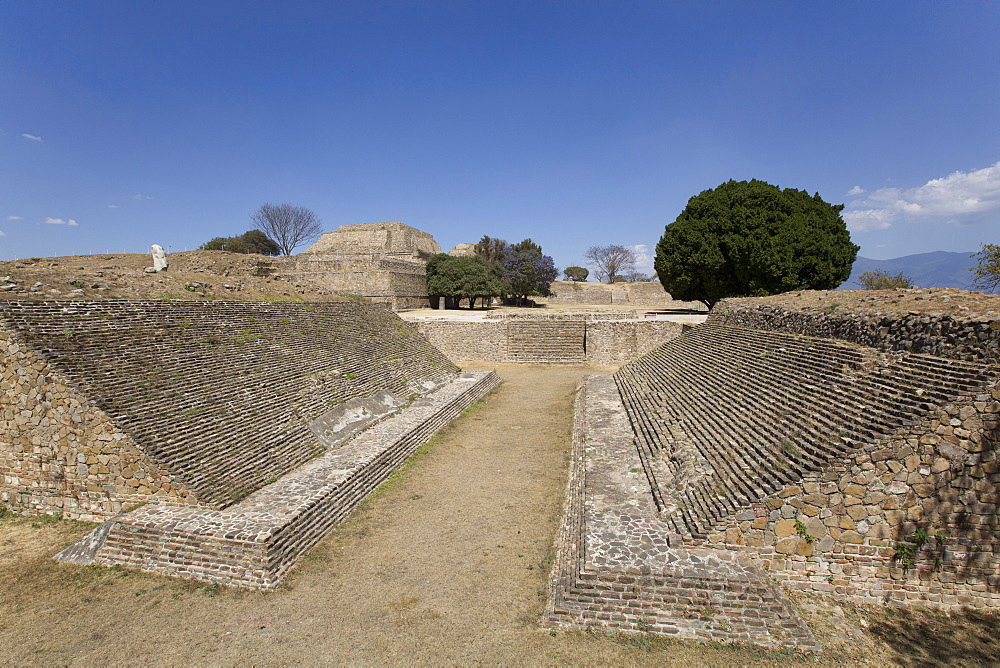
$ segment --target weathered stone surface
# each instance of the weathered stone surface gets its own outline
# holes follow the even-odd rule
[[[153,264],[152,268],[154,272],[158,272],[166,270],[168,267],[168,262],[167,255],[162,246],[155,244],[151,246],[152,260]]]
[[[168,501],[226,507],[323,452],[324,446],[308,426],[312,421],[351,399],[386,390],[401,402],[426,393],[426,385],[447,382],[459,369],[407,324],[379,305],[350,303],[154,302],[0,302],[0,502],[12,508],[48,513],[59,507],[64,516],[92,520],[105,519],[136,503]]]

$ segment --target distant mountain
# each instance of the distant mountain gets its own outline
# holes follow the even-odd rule
[[[884,260],[876,260],[858,256],[853,266],[851,277],[838,289],[863,289],[856,279],[861,273],[879,269],[893,275],[900,273],[907,277],[918,287],[924,288],[937,287],[949,287],[969,289],[974,275],[969,270],[975,263],[971,257],[973,253],[937,251]]]

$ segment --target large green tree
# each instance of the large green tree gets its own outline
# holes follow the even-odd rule
[[[462,299],[468,299],[470,308],[473,308],[476,300],[481,299],[484,306],[488,303],[488,299],[502,294],[503,287],[501,282],[485,261],[478,257],[456,257],[440,252],[429,259],[427,265],[427,286],[428,294],[434,302],[440,297],[445,297],[447,306],[458,307]]]
[[[797,189],[785,189],[757,180],[737,182],[733,180],[691,198],[677,219],[667,226],[656,247],[655,270],[663,286],[675,299],[700,301],[710,307],[723,298],[734,296],[760,296],[800,289],[833,289],[848,278],[859,248],[852,241],[840,213],[844,205],[831,205],[815,195]]]

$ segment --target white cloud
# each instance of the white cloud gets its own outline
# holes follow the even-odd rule
[[[644,244],[638,244],[630,247],[635,254],[636,259],[635,270],[647,274],[652,274],[654,258],[650,252],[648,246]]]
[[[843,216],[851,231],[865,231],[885,229],[899,221],[943,223],[965,225],[983,222],[991,217],[1000,214],[1000,161],[991,166],[968,172],[957,171],[945,177],[931,180],[919,187],[903,190],[896,188],[882,188],[848,204]]]
[[[15,221],[22,220],[24,219],[20,216],[10,215],[11,216],[7,216],[7,220],[10,221]]]
[[[5,237],[6,235],[6,233],[1,230],[0,231],[0,237]]]
[[[40,142],[43,141],[41,137],[29,134],[23,133],[22,132],[21,136],[31,140]]]
[[[894,219],[895,215],[892,211],[884,209],[864,209],[862,210],[856,210],[844,211],[842,215],[849,229],[852,231],[862,232],[885,229],[891,226]]]
[[[133,199],[141,201],[150,200],[155,199],[151,196],[149,196],[141,194],[137,194],[133,196]]]
[[[857,185],[850,189],[847,194],[851,196],[855,196],[866,193],[867,191],[858,185]]]
[[[60,218],[55,218],[47,217],[43,222],[47,224],[51,224],[73,226],[78,226],[78,222],[73,219],[64,220]]]
[[[108,208],[112,209],[116,209],[120,208],[119,205],[110,204],[109,203]]]

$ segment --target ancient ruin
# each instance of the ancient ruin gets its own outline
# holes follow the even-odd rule
[[[105,522],[87,542],[62,556],[82,563],[121,564],[140,569],[250,587],[272,587],[297,558],[405,460],[430,435],[499,382],[493,373],[463,373],[409,325],[378,304],[315,303],[76,301],[0,303],[0,349],[3,393],[0,397],[0,502],[13,509]]]
[[[927,295],[903,291],[886,299],[897,311],[862,306],[874,297],[819,293],[809,309],[766,299],[725,299],[700,326],[659,320],[633,310],[526,309],[475,314],[465,322],[403,321],[382,304],[176,301],[8,301],[0,303],[0,502],[12,509],[104,522],[94,533],[59,556],[66,561],[124,566],[251,588],[272,588],[303,554],[433,433],[499,382],[494,373],[462,373],[455,360],[621,366],[614,375],[590,376],[577,395],[571,467],[545,622],[556,627],[603,627],[700,639],[745,640],[766,645],[815,649],[817,643],[797,612],[794,593],[819,594],[862,604],[914,604],[943,608],[1000,607],[1000,560],[996,555],[1000,425],[1000,316],[982,309],[969,313],[975,297],[947,293],[939,311],[916,308]],[[391,249],[398,227],[359,232],[357,248],[378,236]]]
[[[480,320],[413,319],[415,326],[434,345],[455,361],[472,360],[541,364],[591,364],[617,366],[629,362],[677,336],[689,326],[672,320],[641,317],[636,311],[548,313],[531,309],[521,309],[513,312],[493,311]]]
[[[1000,606],[1000,562],[995,551],[1000,472],[996,449],[1000,436],[1000,317],[972,319],[940,314],[815,311],[791,311],[750,300],[726,300],[714,308],[708,321],[622,368],[612,377],[590,377],[578,400],[571,476],[548,615],[551,624],[565,626],[605,625],[630,630],[649,629],[682,637],[746,640],[774,646],[816,647],[782,589],[823,594],[859,603],[913,603],[944,608]]]
[[[294,257],[294,267],[290,269],[281,268],[282,273],[309,278],[315,283],[334,291],[362,296],[372,301],[386,304],[395,309],[427,307],[429,303],[426,288],[426,260],[442,250],[430,234],[398,222],[341,225],[336,231],[324,233],[306,252]]]

